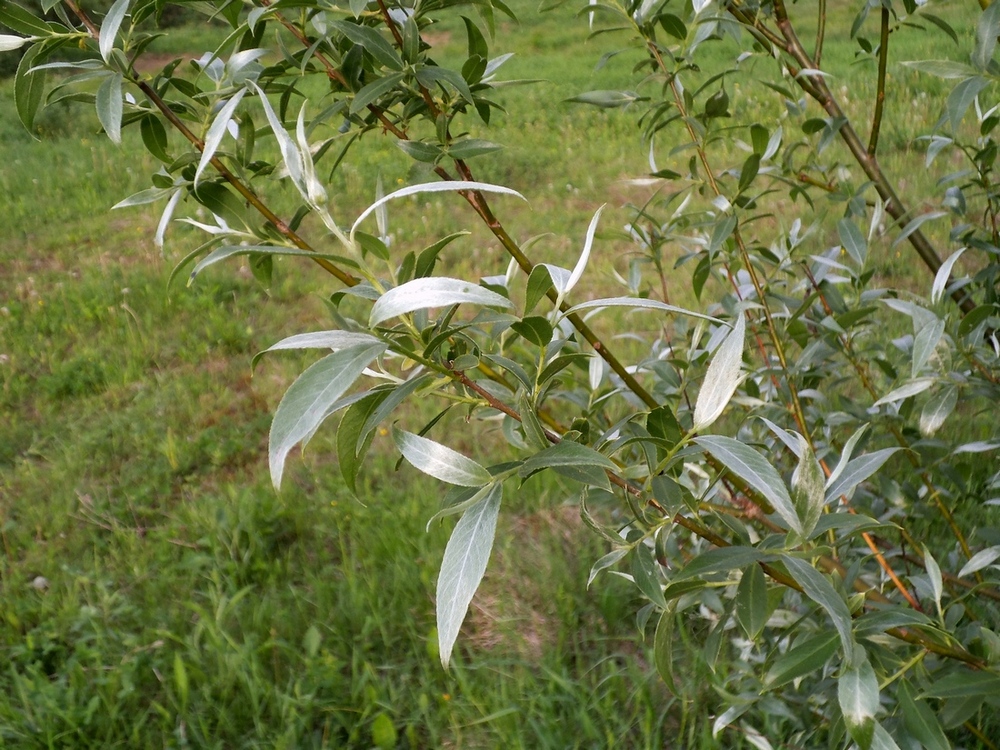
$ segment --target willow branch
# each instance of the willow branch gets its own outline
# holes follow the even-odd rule
[[[881,13],[881,21],[877,87],[876,100],[869,143],[867,152],[870,158],[875,158],[883,115],[886,90],[886,74],[888,53],[889,31],[889,9],[883,6]]]
[[[796,83],[819,103],[831,118],[843,122],[839,134],[854,158],[872,182],[878,194],[886,205],[886,210],[900,229],[904,228],[912,214],[899,197],[875,156],[871,156],[821,75],[807,75],[800,72],[795,78]],[[786,43],[782,49],[804,70],[816,70],[816,64],[805,51],[789,19],[784,0],[774,0],[776,23]],[[922,232],[917,228],[906,238],[927,268],[936,275],[942,263],[937,251]],[[977,304],[963,289],[954,289],[950,295],[963,312],[969,313]],[[744,23],[740,16],[733,15],[737,20]]]

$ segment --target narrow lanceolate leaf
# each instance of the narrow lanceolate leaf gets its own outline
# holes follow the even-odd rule
[[[941,300],[948,283],[952,269],[959,258],[967,248],[964,247],[955,252],[944,261],[936,274],[932,287],[931,297],[931,301],[935,304]]]
[[[906,728],[921,744],[926,750],[950,750],[951,746],[935,713],[926,702],[915,700],[912,690],[904,680],[900,685],[897,695]]]
[[[809,536],[819,520],[823,510],[825,499],[824,487],[825,483],[824,473],[809,444],[803,437],[799,436],[801,459],[792,477],[792,494],[793,502],[801,522],[805,536]]]
[[[556,303],[557,309],[561,304],[563,296],[571,291],[579,281],[585,271],[591,252],[599,220],[606,204],[600,207],[595,213],[588,228],[585,238],[584,246],[580,256],[575,266],[570,275],[569,279],[562,290]]]
[[[946,321],[936,317],[919,329],[914,336],[912,354],[912,377],[916,377],[921,373],[933,354],[944,331]]]
[[[900,448],[889,448],[862,455],[849,461],[835,481],[826,489],[826,498],[828,502],[834,502],[838,497],[849,496],[856,486],[866,480],[882,467],[882,465]]]
[[[743,443],[725,436],[700,436],[694,441],[709,452],[727,468],[746,482],[769,501],[779,515],[793,531],[802,536],[804,530],[790,495],[777,471],[760,453]]]
[[[933,436],[952,412],[957,404],[958,396],[958,387],[952,383],[948,383],[928,399],[921,412],[919,426],[921,434],[925,437]]]
[[[851,614],[844,599],[824,576],[805,560],[784,555],[783,560],[790,574],[801,587],[807,596],[825,610],[831,618],[840,638],[844,653],[845,662],[849,663],[853,661],[854,645],[851,630]]]
[[[348,331],[334,330],[298,334],[288,337],[278,342],[267,349],[256,354],[252,359],[251,366],[252,371],[261,357],[266,353],[281,350],[306,349],[328,349],[335,351],[359,345],[376,345],[380,343],[379,339],[369,334]]]
[[[972,556],[959,572],[959,578],[976,572],[995,562],[1000,556],[1000,546],[993,546],[980,551]]]
[[[123,111],[122,85],[123,79],[122,74],[114,73],[108,76],[97,91],[96,98],[96,109],[99,120],[110,140],[116,144],[121,144],[121,123]]]
[[[853,221],[849,219],[841,219],[838,223],[838,231],[842,247],[846,250],[851,257],[859,266],[863,267],[867,256],[868,248],[867,240]]]
[[[822,668],[836,651],[839,636],[833,632],[825,632],[796,643],[794,647],[777,658],[764,678],[764,688],[769,690],[778,688],[798,678],[812,673]]]
[[[328,407],[339,399],[361,374],[368,365],[387,348],[383,343],[352,346],[330,355],[312,365],[289,387],[276,410],[269,435],[269,465],[274,488],[280,488],[286,456],[299,441],[312,434],[328,413]]]
[[[27,38],[14,35],[0,34],[0,52],[12,51],[18,49],[30,40]]]
[[[102,23],[99,36],[99,45],[100,53],[104,61],[108,62],[118,31],[127,12],[130,0],[116,0],[109,10]]]
[[[444,667],[448,667],[456,639],[472,598],[485,572],[494,542],[496,524],[502,497],[502,485],[498,483],[485,497],[465,512],[453,531],[446,548],[438,580],[436,609],[440,658]]]
[[[840,459],[825,483],[827,488],[840,477],[850,460],[852,456],[854,448],[867,429],[867,423],[854,432],[845,444],[842,450]]]
[[[654,639],[654,660],[656,668],[664,684],[673,696],[677,693],[673,675],[673,630],[675,614],[673,603],[663,611],[657,624]]]
[[[745,568],[736,594],[736,619],[749,639],[755,640],[762,630],[768,618],[769,611],[767,586],[763,571],[758,564],[753,564]]]
[[[874,730],[871,739],[869,750],[900,750],[899,746],[888,732],[879,722],[874,721]]]
[[[866,655],[859,649],[859,658],[856,663],[847,667],[840,676],[838,683],[838,694],[839,702],[844,719],[851,737],[863,748],[869,747],[874,732],[875,714],[879,706],[879,689],[877,677]]]
[[[42,51],[44,47],[40,44],[36,44],[25,53],[19,64],[15,75],[14,88],[15,107],[19,118],[26,129],[31,132],[33,128],[34,119],[42,100],[45,84],[46,71],[40,70],[31,72],[34,60]]]
[[[420,309],[450,306],[455,304],[470,303],[493,307],[511,308],[512,304],[508,299],[497,293],[469,281],[445,277],[431,277],[415,279],[388,291],[380,297],[371,310],[369,325],[373,327],[394,317]]]
[[[406,460],[417,469],[446,483],[462,486],[479,487],[486,485],[492,480],[490,473],[478,463],[458,452],[432,440],[393,427],[393,436],[398,448]]]
[[[939,566],[935,559],[925,544],[923,551],[924,553],[924,562],[926,571],[931,584],[932,591],[935,599],[935,604],[940,614],[941,610],[941,599],[943,592],[943,577]]]
[[[575,305],[563,314],[568,315],[582,311],[610,307],[626,307],[645,310],[651,310],[684,315],[701,319],[718,324],[724,323],[717,318],[707,315],[651,299],[632,297],[614,297],[593,300]],[[542,269],[546,270],[543,265],[537,265],[534,270]],[[533,269],[532,274],[536,274]]]
[[[274,111],[264,91],[251,80],[250,84],[254,87],[259,97],[269,124],[277,140],[284,164],[292,181],[304,195],[309,194],[303,181],[303,169],[302,156],[288,132],[282,124],[278,116]]]
[[[197,185],[204,170],[210,163],[227,131],[228,126],[237,108],[246,92],[246,89],[241,89],[225,104],[213,122],[205,138],[202,154],[195,174],[194,183]]]
[[[717,350],[707,372],[695,406],[693,431],[700,431],[711,425],[722,413],[739,384],[745,335],[745,316],[738,312],[736,322],[732,330]]]
[[[378,199],[361,213],[351,228],[351,237],[353,238],[360,224],[370,215],[387,202],[412,195],[427,193],[441,192],[472,191],[497,193],[515,196],[526,201],[523,195],[512,189],[498,185],[471,181],[460,181],[456,180],[407,186]]]
[[[519,471],[521,476],[527,476],[541,469],[576,466],[592,466],[613,471],[619,470],[616,464],[604,455],[589,447],[571,440],[564,440],[528,458],[522,465]]]
[[[876,401],[873,406],[877,407],[885,404],[898,402],[918,394],[928,389],[936,382],[935,378],[929,377],[915,379],[892,391]]]

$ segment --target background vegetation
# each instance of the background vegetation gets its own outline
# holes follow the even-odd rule
[[[163,746],[595,747],[734,746],[762,741],[746,730],[713,737],[712,722],[729,700],[694,642],[677,645],[691,655],[671,694],[651,669],[652,650],[632,624],[638,592],[613,576],[587,591],[588,570],[606,546],[579,521],[572,484],[547,475],[534,478],[505,504],[493,563],[475,602],[450,673],[437,667],[432,594],[448,529],[423,526],[440,505],[441,490],[407,467],[399,470],[387,434],[378,435],[359,503],[341,486],[331,431],[321,432],[302,461],[293,461],[280,496],[270,488],[265,467],[267,429],[281,394],[308,359],[267,360],[251,378],[248,358],[288,334],[328,326],[328,284],[292,259],[275,259],[279,271],[265,290],[248,267],[207,270],[193,287],[166,287],[172,264],[152,245],[156,214],[106,211],[123,196],[145,188],[158,163],[142,153],[137,132],[125,130],[121,148],[108,143],[91,111],[66,101],[46,109],[36,124],[40,145],[16,123],[10,82],[0,90],[0,216],[4,216],[0,257],[0,519],[2,523],[4,616],[0,640],[8,665],[0,677],[0,736],[10,747]],[[631,243],[618,231],[656,187],[635,178],[649,172],[632,111],[586,109],[563,100],[588,89],[630,89],[637,52],[602,61],[603,47],[587,40],[586,20],[564,6],[540,15],[531,3],[511,3],[521,23],[499,22],[496,48],[518,53],[504,68],[505,77],[544,80],[497,93],[507,112],[471,134],[504,143],[506,151],[477,160],[479,178],[530,190],[531,207],[505,206],[504,218],[523,238],[547,232],[546,259],[572,267],[584,228],[597,205],[611,201],[591,268],[595,297],[613,294],[615,272],[628,275]],[[918,194],[933,194],[933,175],[909,168],[916,138],[933,130],[947,85],[894,63],[890,66],[882,161]],[[328,184],[340,216],[354,216],[371,201],[379,178],[390,187],[428,179],[428,172],[385,139],[365,138]],[[834,3],[826,56],[848,74],[836,82],[851,114],[863,116],[876,86],[872,60],[854,65],[847,4]],[[469,224],[447,198],[421,196],[392,210],[394,242],[419,247]],[[485,230],[477,229],[447,250],[442,262],[453,277],[504,271],[499,245]],[[970,491],[952,499],[968,516],[978,545],[997,544],[995,507],[984,504],[988,475],[970,461],[957,467]],[[869,269],[886,284],[920,290],[929,279],[889,240],[871,248]],[[894,60],[966,55],[943,36],[910,33],[894,49]],[[152,46],[153,55],[199,54],[224,32],[201,25]],[[728,89],[731,112],[744,122],[776,115],[773,106],[736,79]],[[459,21],[433,29],[443,62],[460,61],[467,42]],[[911,508],[911,532],[934,546],[940,520],[930,508]],[[198,244],[200,235],[181,225],[171,229],[168,254],[177,260]],[[501,440],[490,429],[476,425],[451,447]],[[978,15],[974,6],[956,6],[955,28],[971,29]],[[670,287],[673,304],[697,304],[689,283]],[[722,46],[707,53],[725,61],[733,50]],[[736,157],[739,147],[726,141],[720,153]],[[716,670],[740,670],[738,659]]]

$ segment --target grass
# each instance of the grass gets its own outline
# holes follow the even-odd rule
[[[92,112],[57,105],[39,121],[44,143],[36,143],[16,124],[8,81],[0,87],[0,505],[3,617],[0,621],[0,747],[610,747],[719,746],[695,727],[714,710],[705,674],[688,675],[686,705],[668,695],[649,665],[649,652],[630,622],[635,602],[626,584],[613,578],[587,591],[587,568],[604,550],[566,503],[572,488],[536,481],[506,503],[491,569],[473,606],[452,672],[442,672],[434,654],[432,591],[449,526],[423,527],[438,506],[440,488],[407,469],[396,471],[383,440],[367,473],[361,503],[340,484],[327,432],[292,469],[280,496],[270,488],[266,470],[266,437],[272,408],[305,359],[276,356],[250,375],[249,357],[285,335],[328,324],[318,293],[331,290],[306,267],[280,262],[272,289],[264,291],[243,267],[207,271],[192,288],[165,289],[172,262],[196,242],[194,232],[174,227],[166,260],[153,249],[154,212],[106,212],[121,197],[144,188],[155,164],[135,147],[137,133],[119,150],[101,137]],[[499,49],[519,52],[504,73],[559,81],[506,91],[501,99],[510,113],[476,134],[509,144],[502,155],[478,160],[481,178],[525,189],[532,205],[502,202],[504,220],[523,238],[550,231],[537,253],[557,262],[571,263],[592,211],[611,199],[607,226],[621,225],[628,215],[622,204],[645,201],[649,190],[622,181],[647,170],[632,112],[603,112],[558,103],[583,89],[628,87],[633,60],[626,54],[594,73],[603,45],[581,42],[585,21],[570,21],[567,8],[541,17],[521,2],[522,29],[501,23]],[[343,221],[371,202],[379,173],[388,185],[421,177],[389,141],[369,136],[331,182]],[[910,140],[931,127],[934,113],[903,117],[927,81],[894,65],[887,114],[888,168],[900,174],[912,160]],[[420,246],[469,222],[447,197],[402,205],[391,214],[397,243]],[[447,255],[454,267],[500,273],[506,264],[486,232],[478,230]],[[841,54],[853,101],[872,91],[872,66],[849,66],[844,39],[831,39],[829,55]],[[739,116],[765,111],[750,89],[751,66],[733,100]],[[619,246],[609,242],[594,272],[607,287]],[[441,29],[446,55],[459,53],[465,39],[458,27]],[[879,260],[887,274],[903,271],[885,245]]]

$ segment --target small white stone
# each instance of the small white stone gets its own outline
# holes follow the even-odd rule
[[[43,591],[49,588],[50,584],[49,580],[43,576],[36,576],[31,583],[31,587],[39,591]]]

